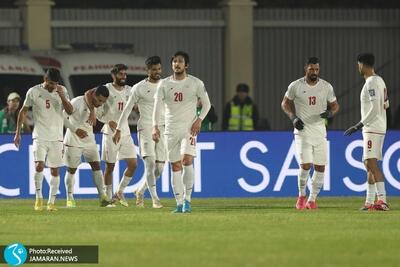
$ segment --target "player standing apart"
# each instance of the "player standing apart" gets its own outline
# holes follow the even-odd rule
[[[43,197],[42,193],[43,171],[45,164],[50,168],[51,174],[49,197],[47,207],[48,212],[57,210],[55,206],[55,200],[59,187],[60,180],[59,171],[59,167],[63,165],[62,153],[63,149],[63,127],[64,121],[63,112],[64,108],[67,114],[71,114],[73,110],[73,106],[70,102],[66,88],[58,84],[60,80],[60,72],[56,69],[50,68],[46,73],[44,77],[44,82],[29,89],[27,93],[23,106],[20,111],[18,116],[16,133],[14,139],[15,146],[19,147],[21,138],[20,134],[22,124],[25,120],[29,108],[31,107],[34,120],[34,128],[32,136],[33,140],[33,153],[35,165],[35,172],[34,177],[36,192],[36,199],[34,208],[37,212],[43,210]]]
[[[387,125],[386,110],[389,106],[386,87],[385,83],[381,77],[375,74],[374,67],[374,63],[375,59],[373,54],[363,53],[358,56],[358,69],[361,75],[365,78],[365,83],[361,91],[360,97],[361,107],[361,121],[356,124],[345,131],[344,135],[350,135],[362,128],[363,140],[363,159],[367,174],[368,183],[365,203],[361,210],[379,210],[388,211],[389,207],[387,204],[385,187],[383,175],[378,165],[378,160],[382,160],[382,151]],[[377,193],[377,202],[374,201]]]
[[[153,203],[153,208],[162,208],[159,198],[156,191],[156,180],[161,174],[165,165],[166,151],[164,141],[164,113],[162,109],[161,114],[160,124],[159,128],[161,133],[158,142],[152,141],[152,116],[154,105],[154,96],[161,77],[161,59],[157,56],[152,56],[147,59],[145,63],[147,68],[148,78],[138,83],[133,86],[131,95],[118,122],[117,130],[114,135],[113,139],[116,144],[120,141],[121,135],[121,127],[128,117],[134,106],[137,105],[139,110],[140,116],[138,122],[137,129],[141,156],[144,160],[146,180],[141,184],[135,193],[137,198],[136,205],[140,207],[144,207],[144,192],[148,187]]]
[[[298,177],[298,186],[299,194],[296,205],[297,210],[310,209],[317,209],[316,199],[323,185],[325,166],[327,162],[327,150],[326,127],[325,120],[332,117],[339,111],[339,107],[332,85],[319,77],[320,67],[318,58],[314,57],[310,57],[304,66],[305,76],[291,83],[288,88],[281,104],[283,111],[288,115],[292,122],[294,127],[294,133],[297,155],[300,162],[300,167]],[[314,169],[312,180],[312,188],[308,199],[306,203],[306,187],[309,176],[311,165]]]
[[[67,199],[66,206],[70,208],[77,207],[73,195],[73,191],[75,180],[75,173],[81,162],[81,156],[83,155],[85,159],[91,166],[93,175],[93,179],[99,194],[101,206],[106,206],[110,204],[110,200],[104,192],[104,188],[103,175],[100,166],[100,158],[97,146],[93,132],[93,127],[89,122],[89,118],[90,112],[89,105],[97,108],[103,105],[106,101],[109,95],[108,87],[100,86],[87,95],[89,102],[87,104],[84,96],[79,96],[71,100],[73,111],[66,119],[64,123],[67,128],[66,134],[64,140],[65,149],[64,150],[64,158],[67,169],[64,181],[67,194]]]
[[[209,98],[203,82],[199,79],[186,73],[189,66],[189,57],[186,52],[178,51],[173,56],[171,60],[173,75],[160,81],[155,97],[155,101],[153,115],[153,140],[157,142],[160,138],[160,127],[163,123],[160,115],[165,106],[165,135],[167,150],[167,157],[172,166],[172,186],[176,200],[177,206],[174,212],[181,213],[191,212],[191,196],[194,183],[193,159],[196,155],[196,137],[200,130],[202,120],[203,120],[211,107]],[[196,111],[198,97],[201,101],[204,107],[198,117]]]

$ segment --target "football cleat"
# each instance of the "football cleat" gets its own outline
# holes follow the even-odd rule
[[[57,211],[58,210],[55,206],[55,204],[49,203],[47,205],[47,211]]]
[[[76,203],[74,199],[68,199],[66,202],[66,207],[69,208],[74,208],[76,207]]]
[[[160,202],[160,200],[156,200],[154,201],[153,202],[152,207],[156,209],[164,208],[163,207],[163,206]]]
[[[305,206],[306,209],[318,209],[318,208],[315,201],[307,201],[306,205]]]
[[[296,209],[300,210],[304,210],[306,207],[305,208],[306,204],[306,197],[304,196],[300,196],[297,198],[296,207],[295,205]]]
[[[363,207],[360,208],[361,211],[371,211],[375,210],[375,205],[373,204],[365,203]]]
[[[191,207],[191,203],[189,201],[185,200],[184,201],[182,212],[185,213],[191,213],[192,211]]]
[[[382,200],[378,200],[374,205],[374,209],[376,210],[383,211],[388,211],[390,210],[388,204],[386,203]]]
[[[118,191],[118,192],[115,193],[113,197],[113,200],[118,201],[121,205],[125,207],[129,207],[129,205],[125,198],[124,194],[123,193]]]
[[[175,210],[172,211],[172,213],[182,213],[183,211],[183,206],[184,205],[180,204],[178,205],[177,205]]]
[[[140,192],[136,191],[134,192],[136,196],[136,206],[142,208],[144,208],[144,194]]]
[[[99,199],[100,205],[102,207],[106,207],[111,204],[112,204],[112,200],[111,202],[110,200],[106,195],[102,195]]]
[[[34,210],[37,211],[42,211],[43,209],[43,198],[37,198],[35,201]]]

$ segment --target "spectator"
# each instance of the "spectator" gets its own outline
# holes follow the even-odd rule
[[[249,85],[241,83],[237,85],[236,94],[231,101],[226,104],[224,111],[223,118],[223,122],[222,129],[230,131],[250,131],[255,130],[258,123],[259,117],[258,109],[249,96]]]
[[[15,92],[13,92],[8,95],[7,100],[7,105],[4,109],[0,110],[0,123],[1,121],[0,133],[4,134],[5,133],[15,133],[16,129],[16,124],[20,106],[21,99],[19,94]],[[26,121],[24,122],[23,123],[23,132],[31,132],[31,130],[29,126],[27,121]]]
[[[218,118],[213,105],[211,105],[211,107],[208,113],[202,122],[200,132],[203,132],[210,131],[214,130],[214,125],[217,121]],[[202,108],[202,104],[200,100],[201,99],[198,99],[197,106],[197,114],[198,116],[201,112]]]

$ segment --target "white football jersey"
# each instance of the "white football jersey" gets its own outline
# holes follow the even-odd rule
[[[326,138],[326,131],[325,120],[320,117],[321,113],[327,110],[327,104],[336,101],[336,97],[332,85],[326,81],[320,78],[314,86],[308,85],[304,77],[291,83],[285,95],[288,99],[293,100],[295,106],[296,114],[304,123],[304,129],[300,131],[295,128],[293,133],[311,140]]]
[[[36,139],[46,141],[63,141],[63,106],[62,101],[56,90],[50,92],[46,89],[45,89],[43,84],[39,84],[29,89],[26,95],[24,106],[28,107],[32,107],[32,111],[34,122],[34,129],[32,135],[33,139]],[[69,99],[68,93],[65,87],[63,87],[64,94],[67,99]]]
[[[69,146],[78,147],[84,147],[89,145],[93,145],[95,142],[95,138],[93,132],[93,128],[88,122],[90,110],[85,101],[83,96],[79,96],[72,99],[71,103],[73,106],[73,112],[71,115],[67,115],[70,122],[74,127],[81,129],[87,132],[88,136],[82,139],[80,138],[73,132],[68,128],[65,135],[64,140],[64,144]]]
[[[121,91],[117,90],[110,82],[105,85],[109,90],[109,96],[105,104],[98,108],[98,116],[99,120],[105,123],[101,131],[105,134],[112,135],[115,133],[111,129],[108,124],[109,120],[118,123],[120,117],[126,105],[131,94],[131,86],[125,85]],[[124,120],[126,121],[122,121],[119,129],[121,130],[121,136],[131,135],[129,127],[128,120]]]
[[[361,107],[361,121],[364,125],[363,132],[376,133],[385,134],[387,126],[386,109],[388,107],[387,92],[386,86],[384,81],[379,75],[374,75],[367,78],[360,95]],[[370,111],[373,112],[368,116]],[[385,102],[387,103],[385,106]]]
[[[160,81],[155,96],[155,101],[159,101],[160,103],[164,103],[165,111],[165,133],[170,133],[178,131],[190,129],[193,123],[197,119],[197,115],[196,111],[198,98],[200,98],[204,106],[209,106],[210,101],[203,82],[199,79],[189,74],[184,80],[173,80],[173,75]],[[162,125],[160,118],[153,118],[153,125]]]
[[[138,105],[140,115],[137,126],[138,131],[143,129],[152,127],[152,117],[154,105],[154,97],[157,89],[158,83],[150,83],[147,78],[138,83],[133,86],[131,90],[131,95],[123,112],[118,122],[118,129],[120,129],[120,125],[123,121],[127,120],[130,113],[135,105]],[[162,110],[160,119],[161,125],[164,125],[164,111]]]

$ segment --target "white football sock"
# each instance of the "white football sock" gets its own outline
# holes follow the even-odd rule
[[[155,176],[156,180],[159,178],[162,173],[163,172],[165,163],[161,162],[157,162],[156,164],[155,171]]]
[[[107,192],[105,192],[108,198],[111,199],[113,194],[112,187],[112,185],[105,185],[105,191]]]
[[[96,171],[92,171],[93,176],[93,180],[95,184],[98,191],[98,194],[101,196],[105,195],[104,188],[104,184],[103,175],[101,170],[94,170]]]
[[[184,186],[182,180],[182,171],[172,172],[172,173],[171,181],[174,194],[176,201],[178,205],[182,205],[183,203],[183,198]]]
[[[71,174],[70,172],[66,171],[64,179],[64,182],[67,195],[67,200],[72,200],[74,199],[73,194],[74,185],[75,181],[75,174]]]
[[[314,170],[312,178],[312,186],[310,194],[308,201],[315,201],[320,191],[323,186],[324,180],[324,172],[319,172],[315,170]]]
[[[309,177],[309,174],[310,170],[305,170],[301,168],[299,169],[298,180],[298,184],[299,196],[306,196],[306,191],[307,181]]]
[[[118,191],[123,193],[124,191],[124,190],[130,182],[132,179],[132,177],[130,177],[123,175],[123,176],[119,185],[118,190]]]
[[[50,189],[48,203],[50,204],[54,204],[55,202],[56,196],[59,188],[60,180],[60,176],[52,176],[50,182]]]
[[[159,201],[159,198],[156,191],[156,185],[155,172],[155,168],[156,166],[154,157],[146,157],[144,160],[145,167],[146,181],[146,185],[149,190],[151,197],[153,201]]]
[[[184,196],[185,200],[190,202],[191,200],[191,196],[194,184],[194,174],[193,165],[188,165],[190,166],[183,166],[183,171],[182,178],[183,182],[185,191],[185,195]]]
[[[34,177],[35,186],[36,194],[36,198],[43,198],[42,191],[42,186],[44,175],[43,177],[43,172],[35,172]]]
[[[375,185],[375,187],[377,195],[378,200],[381,200],[386,203],[386,195],[385,186],[384,182],[376,182]]]
[[[368,204],[374,204],[376,191],[375,184],[376,183],[372,184],[368,183],[367,186],[366,199],[365,203]]]

